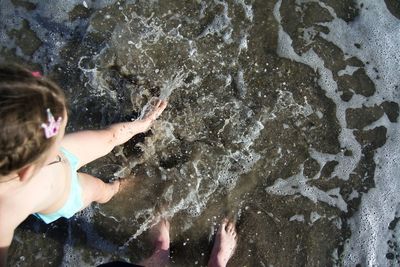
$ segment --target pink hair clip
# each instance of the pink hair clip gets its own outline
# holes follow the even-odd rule
[[[35,72],[31,72],[32,76],[37,78],[41,78],[42,76],[40,72],[36,71]]]
[[[44,129],[45,137],[48,139],[58,134],[61,124],[62,118],[60,117],[59,116],[56,122],[54,118],[54,117],[49,109],[46,110],[48,119],[48,124],[44,123],[42,123],[41,127]]]

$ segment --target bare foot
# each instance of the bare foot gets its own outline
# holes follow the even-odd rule
[[[169,231],[170,229],[170,223],[165,219],[161,219],[160,222],[151,228],[150,233],[152,240],[153,243],[156,250],[158,249],[167,250],[169,249],[170,241]]]
[[[119,190],[120,188],[121,182],[119,179],[109,183],[104,183],[106,193],[104,195],[101,199],[96,202],[100,203],[105,203],[109,201]]]
[[[169,253],[170,239],[169,232],[170,226],[169,222],[165,219],[161,219],[159,223],[152,227],[150,231],[151,238],[154,245],[154,251],[152,255],[148,258],[140,262],[139,264],[147,267],[156,266],[158,267],[167,266],[169,262]]]
[[[121,184],[121,180],[119,179],[116,180],[108,184],[110,187],[111,185],[112,196],[110,197],[112,197],[119,192]]]
[[[208,267],[225,267],[227,263],[233,254],[237,244],[237,235],[234,223],[225,218],[222,222],[217,232],[214,243],[210,258],[208,263]]]

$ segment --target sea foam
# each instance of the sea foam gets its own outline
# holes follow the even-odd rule
[[[300,56],[293,50],[291,38],[280,25],[278,55],[307,65],[320,72],[319,84],[329,98],[335,102],[337,109],[337,118],[342,128],[340,138],[341,146],[349,148],[353,151],[352,157],[344,157],[340,155],[324,155],[317,151],[312,151],[311,155],[320,162],[326,162],[328,158],[337,160],[340,164],[336,167],[333,175],[346,180],[361,158],[361,147],[356,141],[351,130],[346,128],[345,114],[346,108],[358,108],[363,105],[368,106],[378,105],[387,100],[399,103],[399,84],[398,75],[400,68],[398,63],[400,58],[400,49],[398,41],[400,37],[400,22],[387,9],[383,1],[371,1],[357,1],[360,9],[360,15],[354,21],[347,23],[336,16],[335,12],[324,4],[320,3],[322,7],[326,8],[335,19],[330,22],[322,23],[331,30],[326,34],[321,33],[322,37],[339,47],[348,57],[355,56],[365,64],[366,73],[373,81],[376,87],[376,92],[372,97],[366,98],[357,96],[354,100],[344,103],[337,92],[337,86],[332,77],[332,72],[324,66],[323,62],[314,51],[310,50]],[[385,145],[376,151],[374,159],[377,166],[374,177],[375,187],[362,196],[360,208],[352,218],[348,220],[352,234],[345,246],[343,261],[343,266],[351,266],[360,263],[364,266],[385,266],[389,264],[386,254],[388,250],[388,241],[393,233],[388,227],[390,223],[395,217],[400,201],[400,183],[398,177],[400,170],[398,163],[400,159],[400,128],[398,123],[391,123],[385,116],[367,129],[383,125],[387,130],[387,140]],[[288,185],[295,177],[299,183],[303,180],[301,175],[290,178],[285,181],[281,180],[266,190],[279,194],[292,194],[298,192],[302,187],[295,192]],[[279,12],[281,1],[277,1],[274,12],[277,22],[282,20]],[[339,72],[339,75],[351,73],[355,70],[349,67]],[[314,193],[310,195],[301,193],[312,199],[319,195]],[[357,48],[353,43],[361,44],[361,48]],[[353,192],[351,196],[357,196],[357,192]],[[376,74],[377,69],[379,73],[379,78]]]

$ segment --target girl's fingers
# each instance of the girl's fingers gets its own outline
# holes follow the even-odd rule
[[[167,105],[167,101],[163,100],[162,99],[157,107],[159,115],[160,114],[161,114],[166,107]]]
[[[161,113],[162,112],[163,112],[167,105],[165,104],[167,103],[163,103],[159,108]]]
[[[156,120],[162,113],[167,106],[168,101],[157,98],[153,98],[152,100],[154,104],[153,105],[153,109],[148,116],[152,118],[152,120]]]

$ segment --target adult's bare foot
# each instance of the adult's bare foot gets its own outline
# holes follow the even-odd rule
[[[156,266],[158,267],[167,266],[169,262],[169,253],[170,239],[169,232],[170,226],[169,222],[165,219],[161,219],[157,224],[150,229],[150,234],[154,247],[154,251],[152,255],[148,258],[140,262],[139,264],[147,267]]]
[[[233,254],[237,244],[237,235],[234,223],[225,218],[222,222],[217,232],[214,243],[211,255],[208,263],[208,267],[225,267],[227,263]]]
[[[165,219],[161,219],[158,224],[157,224],[151,228],[150,233],[155,249],[166,250],[168,250],[170,245],[170,235],[169,237],[170,223]]]

